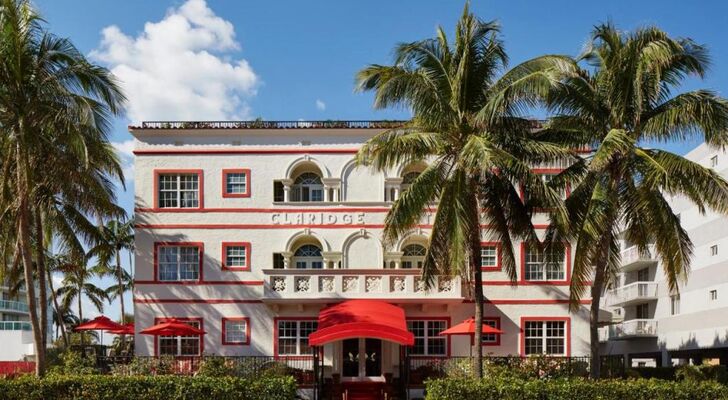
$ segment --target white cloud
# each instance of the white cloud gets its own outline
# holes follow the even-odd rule
[[[134,139],[130,139],[122,142],[112,142],[112,144],[117,151],[121,160],[125,181],[128,183],[134,181],[134,157],[133,152],[135,144]]]
[[[322,100],[318,99],[317,99],[315,103],[316,108],[320,111],[322,111],[326,110],[326,105]]]
[[[260,79],[245,59],[234,59],[234,53],[241,49],[236,39],[233,24],[216,15],[203,0],[188,0],[179,7],[170,9],[161,21],[146,23],[142,32],[135,37],[129,36],[113,25],[103,29],[101,42],[98,48],[91,52],[91,57],[107,64],[120,81],[129,101],[127,111],[129,119],[134,123],[152,119],[164,120],[181,119],[185,120],[246,119],[250,117],[250,111],[247,101],[256,94]]]

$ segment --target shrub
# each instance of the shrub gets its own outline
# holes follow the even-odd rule
[[[481,380],[467,379],[443,379],[431,380],[426,383],[427,400],[458,400],[462,399],[475,400],[538,400],[542,399],[555,400],[590,400],[594,399],[607,400],[712,400],[728,398],[728,387],[712,382],[675,382],[639,379],[635,380],[608,380],[592,381],[580,378],[543,380],[544,379],[508,379],[486,378]]]
[[[628,376],[633,377],[639,377],[648,379],[652,378],[666,380],[675,380],[675,373],[676,369],[673,367],[638,367],[636,368],[631,368],[628,373]]]
[[[56,365],[52,365],[49,369],[49,374],[54,375],[94,375],[99,373],[96,367],[95,359],[93,357],[87,356],[77,351],[67,350],[58,355]]]
[[[728,371],[724,365],[709,365],[705,364],[697,366],[690,365],[686,365],[678,367],[675,372],[675,379],[680,380],[695,382],[706,381],[716,381],[724,384],[728,384]]]
[[[78,399],[91,400],[125,400],[129,399],[144,400],[219,400],[291,400],[295,398],[296,384],[291,377],[244,379],[226,377],[222,378],[165,376],[135,376],[129,377],[96,375],[98,376],[49,376],[43,379],[27,376],[14,379],[0,379],[0,392],[4,400],[74,400]]]

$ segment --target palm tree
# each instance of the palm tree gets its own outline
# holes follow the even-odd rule
[[[44,30],[38,17],[28,0],[0,0],[0,136],[0,206],[3,211],[1,224],[13,227],[3,242],[7,246],[14,246],[19,264],[22,264],[26,282],[33,282],[33,226],[38,227],[37,219],[32,214],[31,206],[35,188],[42,180],[34,166],[47,162],[42,156],[55,152],[66,155],[65,160],[74,159],[77,165],[88,165],[90,154],[101,146],[109,147],[108,138],[111,117],[120,113],[124,99],[114,79],[107,70],[91,64],[68,40],[55,37]],[[36,354],[36,373],[43,376],[45,347],[43,330],[36,311],[35,284],[27,284],[27,295]],[[45,168],[42,173],[59,182],[75,182],[58,170]],[[39,281],[44,281],[43,261],[38,259]],[[121,168],[117,159],[113,174],[121,179]],[[36,251],[36,256],[42,258],[42,252]]]
[[[64,256],[60,254],[46,254],[47,266],[47,278],[53,306],[53,320],[58,330],[59,329],[66,347],[70,345],[66,332],[66,318],[70,312],[70,309],[62,309],[59,304],[57,293],[54,287],[53,278],[53,273],[65,270],[68,262]],[[58,332],[56,332],[56,336],[58,336]]]
[[[647,143],[660,143],[684,139],[695,134],[702,134],[709,145],[724,146],[728,143],[728,101],[707,90],[697,90],[676,94],[686,76],[704,77],[708,64],[708,50],[689,39],[672,38],[659,29],[651,27],[624,34],[608,23],[594,27],[589,45],[548,97],[548,105],[555,115],[543,135],[543,139],[557,141],[574,147],[593,147],[593,153],[564,171],[559,178],[562,184],[570,181],[573,189],[566,203],[569,216],[567,224],[555,223],[549,235],[557,240],[574,240],[576,245],[570,293],[573,308],[586,292],[591,279],[591,377],[599,378],[598,316],[601,296],[606,287],[613,284],[620,267],[619,235],[643,252],[653,243],[671,291],[677,292],[680,282],[688,276],[693,245],[665,197],[682,194],[704,211],[707,207],[720,212],[728,212],[728,183],[713,171],[668,151],[647,147]]]
[[[525,183],[533,195],[543,199],[544,203],[560,209],[558,193],[543,184],[530,170],[531,164],[572,155],[560,147],[532,140],[532,123],[519,114],[546,92],[555,80],[550,71],[565,61],[561,57],[546,56],[525,62],[504,73],[507,59],[496,22],[483,22],[470,13],[467,4],[456,28],[455,41],[450,43],[444,31],[439,27],[436,38],[397,45],[393,66],[370,65],[357,74],[358,91],[375,90],[374,108],[397,106],[410,108],[414,117],[404,127],[379,134],[368,141],[357,156],[360,163],[371,165],[378,170],[388,170],[400,165],[426,160],[430,164],[398,198],[385,218],[384,241],[388,246],[418,224],[434,202],[437,206],[422,273],[428,285],[432,285],[435,274],[459,274],[474,284],[475,321],[475,343],[481,343],[484,298],[480,265],[481,222],[486,224],[486,234],[502,242],[502,263],[512,281],[516,281],[516,265],[512,239],[516,237],[538,242],[531,220],[529,210],[521,201],[515,182]],[[476,376],[482,376],[482,347],[477,345]]]
[[[101,273],[102,267],[98,266],[88,266],[88,262],[91,258],[87,255],[82,257],[77,257],[63,267],[64,278],[61,287],[57,289],[56,295],[61,298],[61,309],[70,309],[71,304],[75,301],[78,309],[78,317],[79,321],[83,321],[83,315],[82,302],[84,295],[99,312],[103,312],[104,302],[108,301],[108,297],[105,291],[91,282],[94,277],[98,277]]]
[[[101,265],[109,266],[111,258],[115,258],[115,265],[111,269],[111,273],[117,278],[117,284],[107,289],[107,293],[112,301],[117,298],[120,300],[121,322],[123,325],[125,316],[125,308],[123,294],[132,289],[132,282],[130,274],[121,266],[121,251],[125,250],[131,251],[134,246],[133,222],[131,218],[129,221],[123,222],[116,220],[109,221],[106,225],[99,228],[101,238],[98,244],[90,252],[97,256]]]

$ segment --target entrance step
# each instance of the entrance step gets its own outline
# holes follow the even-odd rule
[[[342,400],[385,400],[385,382],[346,382],[348,383],[342,384],[343,392]]]

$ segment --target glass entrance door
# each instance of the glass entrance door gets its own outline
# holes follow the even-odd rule
[[[378,377],[382,377],[382,367],[381,363],[382,343],[380,339],[347,339],[342,342],[342,377],[354,380]]]

